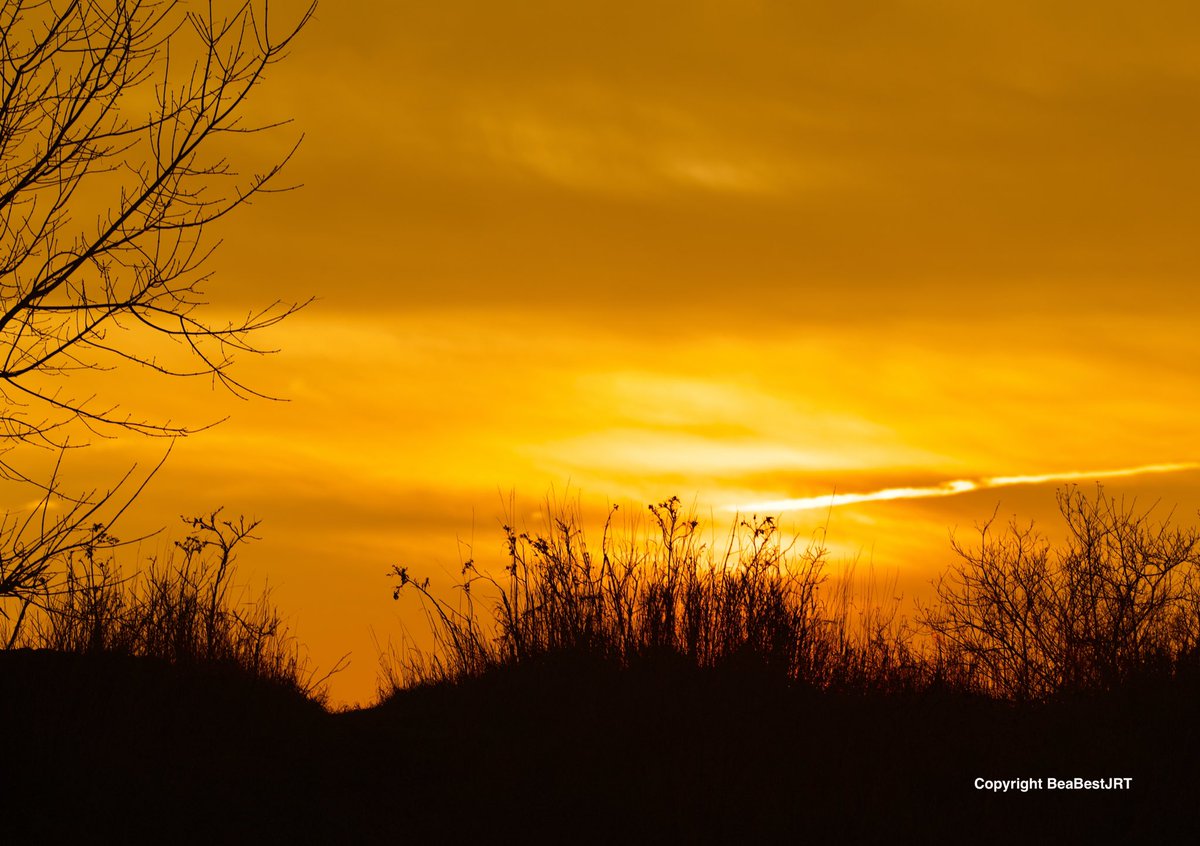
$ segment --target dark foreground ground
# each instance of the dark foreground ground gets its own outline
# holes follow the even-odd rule
[[[211,671],[187,671],[151,661],[19,651],[0,654],[0,842],[294,843],[483,842],[1190,843],[1200,835],[1200,686],[1190,680],[1084,701],[1024,709],[951,695],[848,697],[782,689],[748,673],[702,673],[661,665],[622,672],[574,665],[514,671],[461,686],[411,690],[376,708],[332,715],[292,693]],[[974,788],[974,779],[1132,777],[1129,791],[1047,790],[995,794]]]

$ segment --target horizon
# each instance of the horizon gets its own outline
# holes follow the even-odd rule
[[[375,696],[376,646],[424,623],[392,602],[387,573],[395,563],[432,577],[457,571],[461,557],[503,553],[499,524],[512,495],[516,521],[534,528],[545,496],[578,495],[590,515],[679,496],[702,514],[774,511],[798,538],[822,528],[839,562],[865,558],[916,599],[952,558],[947,534],[999,513],[1053,528],[1055,486],[1097,483],[1191,523],[1200,507],[1200,454],[1194,445],[1200,297],[1194,284],[1200,121],[1200,9],[1146,10],[1073,2],[945,8],[934,4],[710,3],[691,10],[669,2],[512,6],[455,0],[427,7],[382,6],[370,12],[327,1],[249,101],[254,120],[293,120],[270,145],[248,144],[250,161],[305,135],[283,178],[300,189],[260,200],[213,228],[209,313],[233,316],[276,299],[317,301],[261,335],[277,355],[241,358],[234,371],[251,386],[289,401],[238,400],[221,391],[125,371],[71,377],[130,411],[197,424],[230,419],[175,443],[170,458],[122,523],[132,537],[164,525],[163,544],[183,516],[223,508],[260,519],[262,540],[241,552],[243,577],[273,584],[277,605],[323,668],[351,650],[353,665],[331,681],[334,701],[367,703]],[[73,490],[105,489],[131,465],[154,466],[167,444],[122,434],[74,452],[64,465]],[[272,2],[272,17],[294,18],[307,3]],[[28,505],[10,486],[6,507]]]

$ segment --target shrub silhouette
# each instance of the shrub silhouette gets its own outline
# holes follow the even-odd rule
[[[64,583],[45,594],[17,643],[22,646],[76,653],[111,653],[154,658],[176,664],[200,665],[237,672],[294,689],[321,702],[325,700],[324,677],[318,679],[270,599],[269,590],[248,598],[235,584],[237,548],[254,538],[255,521],[220,519],[219,512],[184,520],[191,531],[162,562],[152,558],[145,569],[124,577],[112,553],[122,543],[98,523],[82,547],[66,558]]]
[[[408,588],[419,592],[436,640],[433,652],[385,659],[383,693],[421,682],[455,681],[507,666],[569,656],[627,667],[639,661],[669,658],[700,668],[740,666],[811,686],[892,689],[912,684],[923,669],[911,647],[912,630],[897,614],[898,599],[885,606],[856,607],[847,577],[830,592],[825,573],[827,550],[816,538],[801,550],[783,542],[773,517],[745,519],[735,525],[723,554],[717,556],[700,540],[700,521],[682,511],[678,497],[649,507],[651,536],[640,537],[634,526],[614,536],[612,523],[616,506],[606,520],[598,561],[589,548],[575,511],[562,507],[544,533],[532,535],[504,526],[508,563],[500,579],[479,570],[472,560],[463,565],[459,605],[435,597],[427,580],[415,580],[404,567],[394,567],[396,599]],[[480,588],[487,596],[480,607]]]
[[[1067,528],[1066,542],[1056,547],[1032,526],[1011,522],[1005,531],[997,532],[991,519],[980,526],[977,548],[951,541],[959,560],[935,583],[939,603],[920,614],[943,659],[973,685],[993,694],[1021,700],[1043,699],[1062,693],[1113,689],[1149,674],[1172,674],[1200,654],[1200,535],[1195,528],[1173,527],[1170,516],[1157,523],[1148,511],[1112,498],[1099,486],[1091,498],[1073,486],[1057,491],[1057,503]]]
[[[783,543],[773,517],[740,521],[719,556],[700,541],[699,521],[682,512],[677,497],[650,507],[651,536],[639,538],[635,530],[613,533],[611,512],[604,528],[599,558],[593,556],[575,512],[563,507],[541,534],[518,533],[506,525],[507,565],[500,579],[465,563],[458,604],[439,598],[405,568],[395,567],[394,599],[410,588],[419,593],[435,638],[432,651],[384,658],[383,694],[417,683],[460,680],[508,666],[570,655],[625,667],[646,659],[668,657],[698,668],[752,667],[788,681],[821,689],[883,693],[936,689],[1025,701],[1113,689],[1200,668],[1200,531],[1153,519],[1151,510],[1109,497],[1099,485],[1091,498],[1073,486],[1056,492],[1066,529],[1066,540],[1056,547],[1030,523],[996,531],[993,518],[981,524],[977,548],[951,539],[957,559],[934,583],[937,603],[920,608],[916,627],[898,614],[899,598],[874,588],[856,594],[850,578],[826,579],[827,551],[816,538],[801,550]]]

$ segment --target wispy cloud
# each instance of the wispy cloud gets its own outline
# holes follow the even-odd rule
[[[967,479],[951,480],[932,486],[889,488],[859,493],[833,493],[828,495],[740,504],[725,506],[724,510],[732,512],[776,512],[814,510],[870,502],[905,499],[916,499],[952,496],[973,491],[1004,487],[1067,481],[1090,480],[1187,471],[1200,468],[1200,462],[1145,465],[1137,467],[1094,471],[1078,471],[1043,474],[985,477],[973,480]]]

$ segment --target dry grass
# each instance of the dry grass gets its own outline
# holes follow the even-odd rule
[[[318,677],[311,668],[303,650],[272,603],[268,588],[254,595],[236,582],[236,556],[238,548],[254,538],[255,522],[220,519],[219,512],[185,521],[190,531],[163,560],[150,559],[146,567],[126,576],[117,564],[115,552],[122,544],[98,524],[87,541],[65,558],[63,574],[39,598],[13,645],[75,653],[111,653],[154,658],[181,665],[199,665],[232,671],[290,688],[323,703],[327,698],[324,684],[329,674]]]
[[[801,548],[783,542],[773,517],[745,519],[735,526],[719,552],[703,543],[700,523],[673,498],[649,507],[650,532],[642,534],[632,526],[613,532],[614,508],[604,526],[598,556],[591,550],[575,509],[561,508],[544,533],[530,535],[504,526],[508,563],[499,578],[478,569],[472,560],[463,565],[458,604],[435,596],[427,582],[414,579],[405,568],[395,567],[395,598],[411,589],[419,594],[437,643],[433,650],[385,659],[382,693],[421,683],[461,680],[504,667],[568,655],[624,667],[643,661],[670,658],[701,669],[744,668],[822,689],[895,690],[912,686],[924,667],[912,649],[912,630],[897,613],[899,598],[876,604],[874,595],[853,596],[848,575],[837,581],[826,578],[827,550],[816,538]]]
[[[650,507],[648,533],[628,524],[614,531],[615,507],[603,528],[598,553],[591,549],[575,507],[558,506],[544,531],[529,535],[504,526],[508,562],[498,577],[466,561],[452,602],[401,566],[393,569],[395,599],[410,590],[418,594],[434,637],[434,649],[383,657],[381,695],[419,684],[458,681],[509,666],[570,657],[622,667],[660,658],[702,669],[753,668],[790,683],[822,690],[885,693],[935,689],[1015,700],[1042,700],[1079,692],[1099,691],[1196,670],[1200,657],[1200,531],[1151,520],[1151,512],[1106,496],[1099,486],[1091,499],[1072,487],[1058,493],[1068,541],[1056,549],[1031,527],[1012,526],[998,534],[985,522],[978,549],[955,543],[956,561],[935,584],[939,602],[923,609],[915,626],[901,616],[894,583],[855,589],[851,573],[829,578],[826,549],[818,537],[801,547],[784,543],[772,517],[739,521],[719,551],[704,543],[699,521],[674,498]]]

